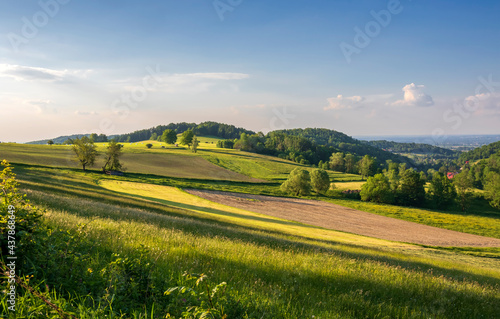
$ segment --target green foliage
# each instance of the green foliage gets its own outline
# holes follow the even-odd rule
[[[459,158],[459,162],[461,163],[465,163],[467,161],[475,161],[481,159],[485,159],[490,157],[494,154],[500,152],[500,141],[497,142],[482,146],[465,153],[462,153]]]
[[[399,187],[396,194],[396,199],[399,204],[406,206],[414,206],[418,207],[423,205],[425,201],[425,181],[421,179],[419,172],[412,169],[407,169],[401,174]]]
[[[165,129],[167,130],[163,131],[161,138],[162,141],[168,144],[175,144],[175,143],[177,140],[177,135],[175,130],[169,129]]]
[[[360,160],[359,165],[359,173],[361,174],[362,178],[366,178],[375,174],[377,166],[375,159],[369,155],[366,155]]]
[[[344,153],[340,152],[338,152],[332,154],[329,160],[329,168],[335,171],[344,172],[345,170]]]
[[[153,144],[149,143],[147,144],[146,145],[146,146],[148,149],[152,148]]]
[[[192,152],[195,153],[196,153],[198,148],[199,142],[195,134],[192,141]]]
[[[96,158],[98,154],[97,149],[93,141],[88,138],[84,136],[83,138],[73,140],[72,150],[73,150],[79,162],[82,167],[83,171],[85,171],[87,166],[93,166],[95,162]]]
[[[320,194],[324,194],[330,187],[330,179],[328,174],[325,170],[321,169],[317,169],[312,171],[310,175],[312,188],[316,193]]]
[[[469,169],[464,169],[458,174],[453,177],[453,183],[457,190],[459,204],[463,212],[467,211],[470,205],[472,198],[472,190],[474,181],[472,177],[469,173]]]
[[[19,184],[12,170],[12,166],[6,161],[2,161],[0,165],[4,168],[0,173],[0,185],[1,189],[0,194],[0,252],[2,256],[12,255],[19,256],[26,254],[28,250],[32,248],[35,243],[35,237],[39,230],[39,225],[42,214],[37,208],[33,207],[30,203],[18,190]]]
[[[233,149],[234,147],[235,142],[232,140],[219,140],[216,145],[218,148],[222,148]]]
[[[376,174],[375,176],[369,177],[366,183],[362,185],[361,190],[361,200],[365,201],[369,201],[381,203],[391,203],[394,201],[394,197],[388,178],[382,174]]]
[[[180,144],[185,145],[187,145],[189,148],[193,142],[194,134],[192,130],[188,130],[184,132],[183,132],[181,136],[180,143]]]
[[[446,208],[452,205],[457,196],[457,193],[455,187],[451,181],[445,176],[438,172],[435,172],[432,177],[432,180],[429,187],[429,194],[432,202],[437,208],[442,209]]]
[[[208,276],[204,274],[188,274],[186,271],[183,275],[186,282],[186,286],[178,286],[167,289],[164,294],[168,296],[175,294],[177,297],[177,304],[184,304],[185,309],[179,318],[196,318],[219,319],[227,318],[227,314],[225,312],[227,309],[228,298],[226,294],[227,282],[222,282],[214,286],[208,283]],[[170,314],[167,314],[167,318],[170,318]]]
[[[118,142],[125,142],[123,141],[136,142],[146,140],[150,138],[155,133],[159,136],[163,136],[164,130],[170,130],[178,133],[182,133],[188,130],[192,130],[195,135],[202,136],[212,136],[227,139],[231,139],[238,138],[241,133],[254,134],[254,132],[242,128],[238,128],[232,125],[214,122],[204,122],[199,124],[182,122],[183,123],[171,123],[167,125],[160,125],[155,127],[117,136],[116,138]],[[175,140],[170,142],[165,143],[171,144],[175,143]],[[164,141],[163,137],[161,141]]]
[[[54,143],[54,141],[52,140],[50,140],[48,141],[47,142],[48,145],[53,145]]]
[[[499,173],[492,171],[488,174],[486,185],[485,184],[486,196],[485,196],[489,201],[492,206],[500,209],[500,173]]]
[[[118,171],[123,170],[123,166],[121,162],[120,163],[120,158],[122,154],[122,150],[123,146],[122,144],[118,144],[115,140],[111,140],[106,148],[106,150],[104,154],[104,160],[103,171],[109,170],[110,171]]]
[[[301,168],[296,168],[291,171],[289,176],[287,180],[281,185],[280,189],[285,193],[290,193],[296,195],[296,196],[301,195],[309,195],[311,190],[311,179],[309,171]]]

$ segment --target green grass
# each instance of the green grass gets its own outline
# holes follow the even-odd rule
[[[50,244],[56,247],[54,261],[57,265],[44,271],[46,282],[58,291],[59,296],[75,303],[79,301],[65,295],[87,295],[87,309],[75,313],[83,318],[90,316],[89,298],[106,306],[114,293],[112,308],[115,313],[123,312],[127,318],[139,313],[150,314],[154,302],[153,318],[164,318],[167,312],[178,316],[185,304],[174,296],[164,296],[162,292],[171,287],[184,284],[181,275],[184,271],[207,274],[213,283],[227,281],[229,300],[226,309],[239,314],[229,317],[270,318],[416,318],[493,318],[500,312],[500,274],[498,260],[466,255],[452,250],[436,249],[396,243],[347,234],[344,238],[332,231],[319,236],[320,229],[292,223],[281,223],[279,227],[272,227],[273,221],[255,220],[258,216],[198,199],[179,190],[157,185],[130,185],[107,180],[101,182],[112,186],[109,190],[101,187],[94,173],[86,174],[65,170],[46,178],[54,169],[24,168],[17,170],[33,202],[48,209],[43,221],[52,228],[68,232],[71,236],[53,235]],[[143,280],[151,288],[147,292],[132,284]],[[63,309],[73,309],[70,302],[66,302]],[[43,274],[37,272],[33,282]],[[23,301],[27,307],[33,299]],[[222,214],[227,210],[235,215]]]

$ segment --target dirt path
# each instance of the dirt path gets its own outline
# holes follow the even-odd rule
[[[321,201],[284,198],[225,192],[198,190],[185,190],[191,194],[219,203],[263,214],[325,228],[358,234],[377,238],[403,242],[437,246],[450,246],[457,247],[461,246],[478,247],[500,247],[500,239],[486,237],[453,231],[401,220],[365,212]]]

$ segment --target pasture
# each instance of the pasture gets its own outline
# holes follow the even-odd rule
[[[63,310],[80,318],[178,318],[192,306],[203,307],[203,291],[223,282],[228,285],[212,301],[230,318],[494,318],[500,311],[500,252],[498,248],[480,247],[432,247],[374,238],[294,221],[286,216],[287,209],[283,205],[281,218],[228,203],[218,203],[190,194],[182,189],[199,189],[280,196],[279,185],[294,167],[312,168],[281,159],[233,150],[213,148],[211,142],[196,153],[182,147],[156,144],[150,150],[141,144],[124,146],[123,162],[128,169],[125,176],[107,176],[96,170],[82,172],[72,161],[70,147],[0,144],[0,156],[13,161],[23,191],[33,203],[45,210],[42,224],[52,230],[37,244],[36,264],[26,263],[31,275],[30,284]],[[500,239],[498,213],[483,210],[469,215],[391,206],[312,195],[309,199],[318,199],[365,211],[443,228]],[[18,296],[19,303],[24,312],[18,315],[59,318],[52,309],[23,289]],[[362,184],[360,176],[328,171],[337,183],[352,188]],[[184,294],[164,295],[169,288],[183,286],[196,291],[197,299]],[[205,286],[196,287],[183,273],[208,275]],[[260,198],[248,196],[246,204],[259,205]],[[1,297],[0,308],[6,309],[6,298]],[[308,214],[306,209],[293,212]]]

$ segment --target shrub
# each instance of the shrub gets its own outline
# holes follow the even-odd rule
[[[362,185],[360,194],[361,200],[365,201],[369,201],[381,203],[391,203],[395,200],[392,192],[388,178],[382,174],[376,174],[375,176],[369,177],[366,183]]]
[[[297,195],[309,195],[311,190],[311,181],[310,174],[307,170],[300,168],[296,168],[292,170],[287,180],[282,184],[280,188],[283,192],[292,194]]]
[[[330,180],[328,174],[325,170],[321,169],[315,169],[311,174],[311,185],[314,191],[319,194],[324,194],[330,187]]]

